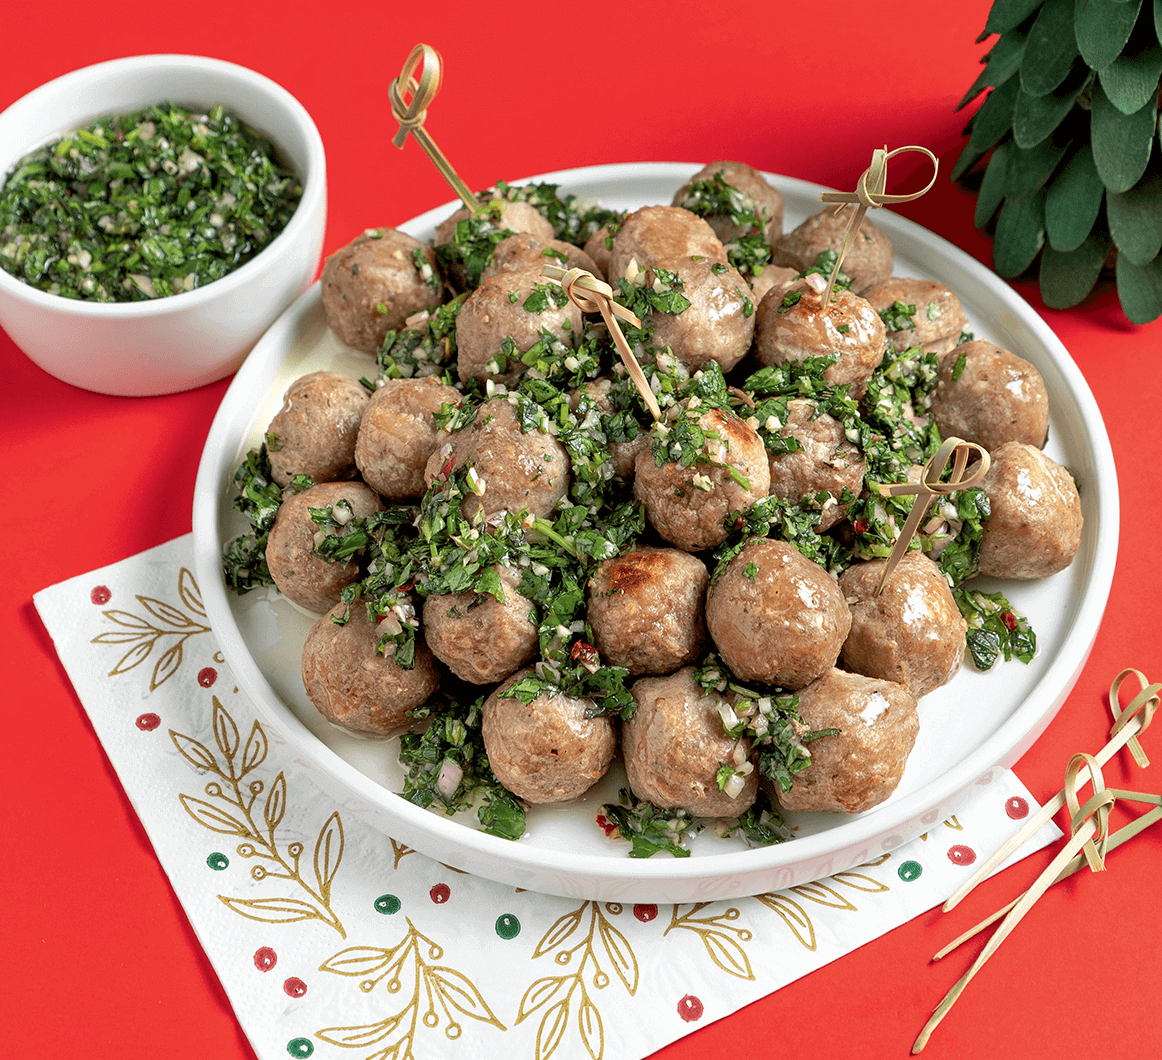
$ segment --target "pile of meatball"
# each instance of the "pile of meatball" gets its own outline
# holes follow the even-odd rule
[[[1032,363],[985,340],[960,341],[967,321],[955,293],[937,282],[892,276],[893,248],[887,236],[866,218],[842,267],[852,283],[821,305],[821,284],[807,272],[821,252],[840,248],[849,214],[828,207],[784,234],[782,196],[760,173],[739,162],[717,162],[703,169],[666,204],[644,206],[577,246],[555,239],[553,225],[528,202],[506,202],[497,226],[509,230],[455,319],[456,357],[450,376],[382,379],[373,393],[346,375],[320,370],[293,382],[267,432],[273,476],[284,487],[303,474],[314,484],[288,492],[269,536],[266,557],[277,590],[318,618],[302,649],[302,675],[309,698],[330,722],[358,735],[387,738],[411,726],[410,711],[430,700],[446,671],[483,690],[482,736],[493,773],[507,789],[530,804],[572,800],[598,782],[620,753],[633,795],[663,810],[681,809],[698,818],[738,817],[753,803],[760,784],[749,739],[728,736],[724,722],[739,701],[730,691],[706,694],[694,672],[711,650],[740,682],[796,694],[804,731],[837,730],[810,743],[811,764],[772,796],[784,810],[859,813],[885,800],[897,786],[919,729],[918,701],[956,676],[966,651],[966,623],[934,558],[912,549],[880,588],[885,559],[856,562],[835,575],[776,537],[754,537],[712,578],[708,551],[727,539],[729,518],[770,494],[795,502],[831,495],[818,509],[818,534],[846,519],[841,497],[865,492],[863,456],[839,423],[806,398],[792,401],[786,422],[760,422],[725,407],[683,408],[706,431],[706,459],[690,466],[654,458],[667,418],[632,442],[612,444],[614,466],[644,508],[649,530],[632,548],[592,566],[586,611],[598,665],[625,667],[636,709],[629,720],[593,715],[592,702],[547,691],[530,700],[505,693],[539,663],[536,606],[520,593],[521,571],[501,566],[498,593],[411,596],[383,617],[341,602],[340,593],[364,574],[359,557],[328,562],[314,552],[322,531],[309,510],[329,507],[338,523],[416,501],[454,469],[472,467],[477,487],[465,503],[488,517],[504,512],[550,515],[571,484],[569,454],[553,434],[521,428],[510,393],[524,369],[518,353],[549,335],[570,348],[587,326],[575,304],[553,299],[526,309],[546,263],[581,266],[607,282],[658,286],[659,277],[677,277],[690,306],[680,313],[651,315],[654,345],[695,372],[715,362],[726,374],[837,354],[825,378],[858,399],[887,352],[918,347],[939,356],[939,377],[928,412],[942,433],[980,444],[992,458],[982,485],[992,506],[980,549],[980,573],[1006,579],[1044,579],[1067,567],[1078,549],[1083,518],[1071,475],[1044,453],[1049,407],[1044,382]],[[344,343],[373,357],[389,331],[403,329],[456,294],[464,277],[439,275],[434,247],[449,241],[463,210],[439,227],[432,246],[390,229],[371,230],[327,259],[320,286],[328,325]],[[717,174],[761,221],[772,263],[746,277],[728,261],[728,251],[744,233],[730,214],[698,216],[691,188]],[[490,394],[469,426],[443,432],[435,417],[473,379]],[[383,634],[411,621],[422,630],[410,668],[377,649]],[[774,456],[763,442],[766,431],[797,439],[796,451]],[[600,403],[611,383],[598,378],[585,387]],[[887,312],[897,302],[916,308],[903,323]],[[724,762],[733,765],[733,784],[716,780]]]

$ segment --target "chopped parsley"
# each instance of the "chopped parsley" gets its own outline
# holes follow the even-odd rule
[[[70,298],[104,302],[143,301],[194,290],[228,274],[252,258],[284,230],[303,193],[298,177],[275,159],[272,145],[218,105],[206,113],[191,113],[170,101],[131,113],[104,117],[24,157],[7,175],[0,196],[0,266],[20,280],[46,292]]]

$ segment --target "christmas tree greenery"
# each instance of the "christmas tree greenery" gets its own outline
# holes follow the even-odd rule
[[[974,221],[978,228],[993,227],[995,270],[1012,279],[1037,266],[1043,302],[1054,309],[1076,305],[1090,293],[1107,267],[1112,267],[1122,308],[1131,322],[1142,324],[1162,316],[1162,130],[1159,125],[1162,70],[1162,0],[994,0],[980,41],[996,36],[983,61],[986,66],[957,109],[989,91],[965,131],[969,139],[952,172],[952,180],[980,181]]]

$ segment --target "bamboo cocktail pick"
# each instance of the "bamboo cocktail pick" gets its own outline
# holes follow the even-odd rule
[[[872,163],[861,176],[854,192],[825,192],[819,196],[821,202],[839,204],[836,213],[848,204],[854,204],[856,208],[846,230],[845,237],[830,277],[821,303],[825,308],[828,304],[842,263],[868,210],[891,204],[908,202],[919,198],[932,188],[938,175],[939,163],[935,155],[926,148],[918,146],[907,146],[888,151],[886,147],[873,151]],[[921,152],[933,163],[933,174],[927,185],[921,191],[905,194],[885,194],[888,161],[895,156],[909,152]]]
[[[613,291],[610,285],[596,278],[592,273],[580,268],[563,269],[557,266],[545,265],[541,274],[558,282],[570,299],[582,313],[600,312],[608,328],[627,371],[641,394],[655,421],[661,418],[661,410],[646,378],[616,319],[623,319],[637,327],[641,326],[641,320],[628,309],[613,300]]]
[[[1122,747],[1129,746],[1136,763],[1143,768],[1150,764],[1136,737],[1149,727],[1159,702],[1159,694],[1162,684],[1150,684],[1141,672],[1128,667],[1116,676],[1109,689],[1109,706],[1114,719],[1110,731],[1111,739],[1094,757],[1099,766],[1105,765]],[[1066,805],[1066,793],[1064,789],[1043,806],[1026,824],[976,870],[966,883],[947,900],[943,907],[944,911],[950,911],[966,897],[970,891]],[[1120,691],[1122,683],[1131,675],[1137,676],[1141,690],[1123,711],[1120,706]]]
[[[439,91],[442,81],[442,68],[440,56],[433,47],[418,43],[409,55],[399,76],[391,82],[388,91],[393,117],[401,125],[392,141],[396,147],[402,149],[409,134],[415,138],[468,209],[475,214],[483,205],[464,183],[424,128],[427,108]],[[418,81],[415,75],[420,70]],[[410,93],[410,100],[404,97]]]
[[[879,485],[880,494],[892,496],[915,494],[916,498],[903,528],[887,560],[876,594],[879,595],[895,567],[904,556],[928,509],[937,496],[946,495],[976,486],[990,468],[990,455],[981,445],[950,436],[924,465],[919,482]],[[965,479],[964,472],[970,458],[975,454],[980,461],[973,473]],[[954,458],[953,469],[949,482],[940,481],[949,463]]]

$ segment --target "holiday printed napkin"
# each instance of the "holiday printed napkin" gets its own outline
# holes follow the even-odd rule
[[[387,837],[317,788],[236,686],[207,621],[194,575],[190,536],[37,593],[35,603],[69,675],[258,1057],[313,1057],[335,1060],[514,1057],[639,1058],[823,965],[939,904],[964,881],[972,864],[1000,846],[1037,805],[1014,775],[999,768],[982,778],[962,811],[892,854],[808,885],[738,900],[663,906],[559,898],[516,889],[449,869]],[[1050,824],[1020,854],[1041,848],[1061,834]]]

